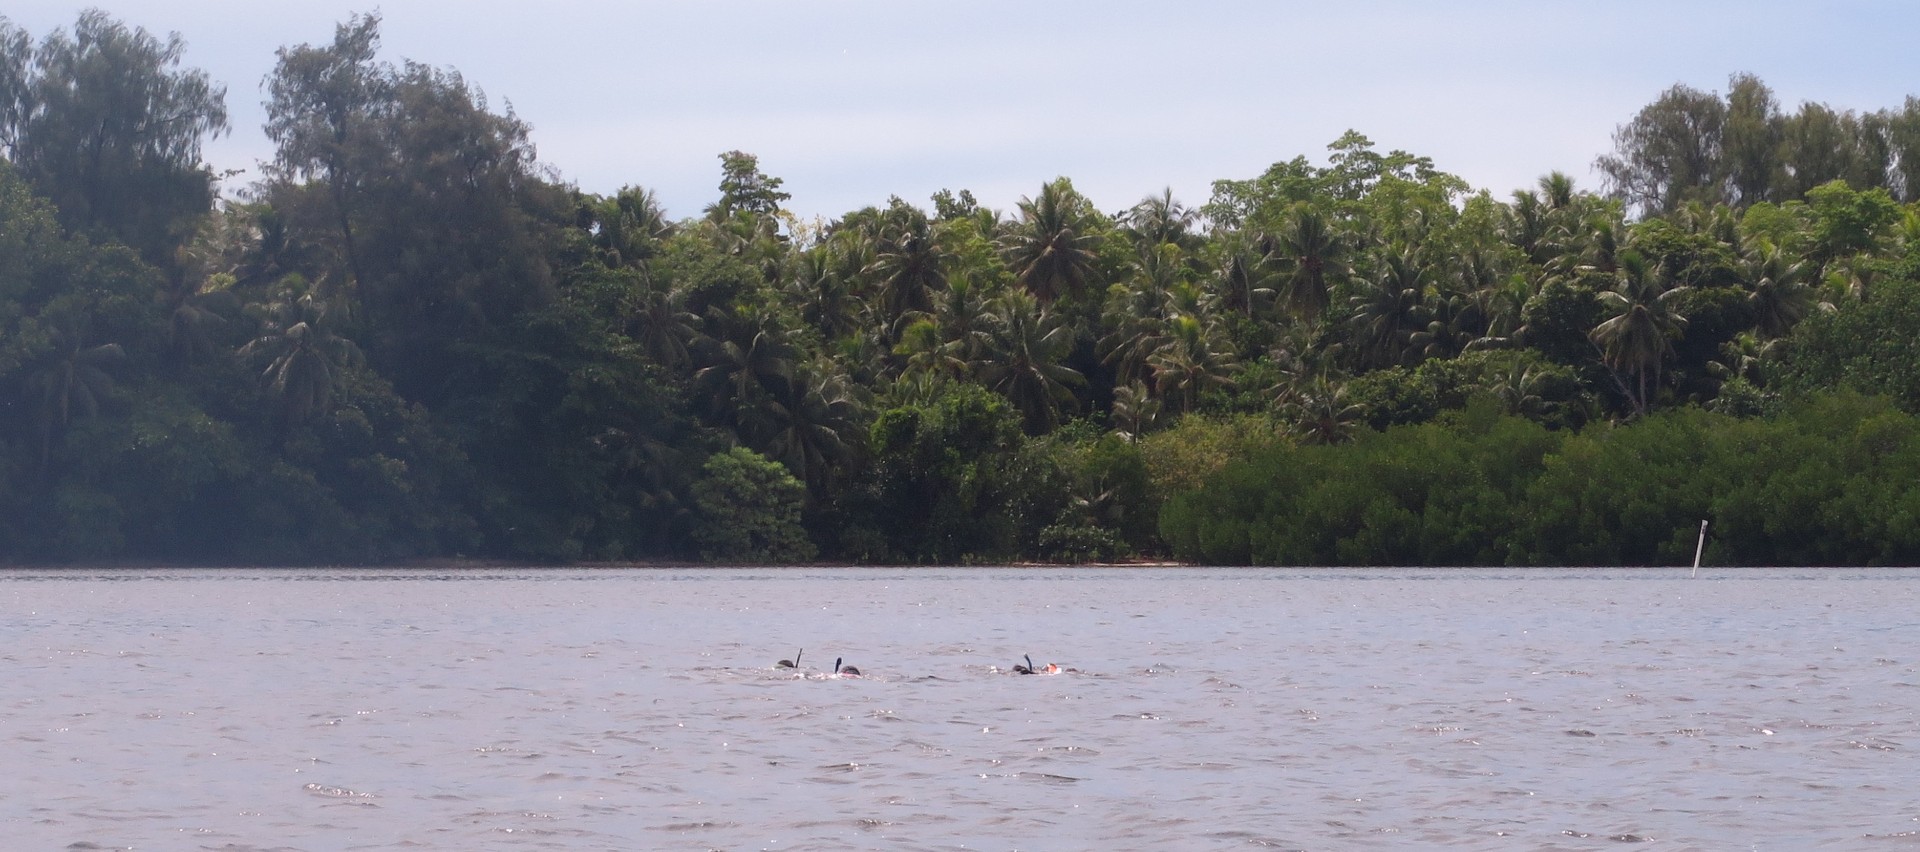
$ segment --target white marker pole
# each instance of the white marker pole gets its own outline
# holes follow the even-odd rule
[[[1697,544],[1695,558],[1693,563],[1692,576],[1697,578],[1698,568],[1699,568],[1704,548],[1704,543],[1708,527],[1708,520],[1703,519],[1701,523],[1700,532]]]

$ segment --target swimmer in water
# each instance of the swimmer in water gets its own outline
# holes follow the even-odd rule
[[[791,660],[781,660],[776,663],[776,668],[788,669],[789,668],[797,668],[804,649],[797,651],[795,657]]]
[[[1039,674],[1058,674],[1061,670],[1057,664],[1051,663],[1044,667],[1035,666],[1031,659],[1030,655],[1023,655],[1027,665],[1015,664],[1012,669],[1014,673],[1026,675]]]
[[[842,666],[842,658],[836,658],[834,674],[838,676],[853,677],[862,677],[860,670],[852,666]]]

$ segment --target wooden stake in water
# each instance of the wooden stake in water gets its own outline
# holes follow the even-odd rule
[[[1693,563],[1692,576],[1697,578],[1698,568],[1699,568],[1704,548],[1704,543],[1708,527],[1708,520],[1703,519],[1701,523],[1700,531],[1696,549],[1696,555]]]

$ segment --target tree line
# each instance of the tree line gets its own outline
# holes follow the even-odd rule
[[[1504,198],[1355,132],[1247,179],[1221,180],[1197,207],[1163,193],[1105,212],[1060,177],[1003,213],[945,189],[921,206],[898,198],[816,222],[792,216],[782,184],[745,151],[720,154],[717,198],[697,215],[675,218],[642,186],[598,196],[567,184],[537,159],[529,126],[452,69],[382,60],[378,14],[353,16],[326,42],[281,48],[264,88],[274,158],[239,198],[222,201],[201,145],[228,129],[224,87],[182,64],[184,45],[91,12],[41,39],[0,23],[0,561],[372,562],[453,556],[539,561],[630,560],[961,562],[1167,555],[1193,560],[1340,563],[1634,562],[1670,558],[1676,535],[1710,513],[1743,518],[1754,536],[1717,545],[1730,560],[1903,561],[1912,552],[1906,481],[1865,460],[1905,450],[1917,387],[1918,105],[1861,116],[1812,104],[1785,115],[1759,80],[1736,74],[1725,97],[1675,86],[1619,130],[1596,193],[1558,172]],[[1834,485],[1873,484],[1873,500],[1835,497]],[[1742,464],[1781,479],[1737,488]],[[1780,483],[1822,476],[1793,502]]]

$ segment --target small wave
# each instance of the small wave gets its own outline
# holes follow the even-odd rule
[[[353,790],[348,788],[311,783],[307,783],[302,788],[308,792],[327,798],[346,800],[369,800],[378,798],[375,794]],[[372,804],[364,801],[355,803]]]
[[[735,828],[739,824],[730,822],[700,821],[696,822],[674,823],[652,827],[650,830],[670,832],[706,831],[710,830]]]
[[[1263,848],[1274,848],[1287,846],[1282,842],[1245,831],[1226,831],[1204,835],[1209,838],[1226,841],[1234,841],[1240,844]]]
[[[1050,784],[1071,784],[1086,780],[1081,778],[1047,773],[1039,773],[1021,772],[1014,776],[1023,779],[1029,779]]]

